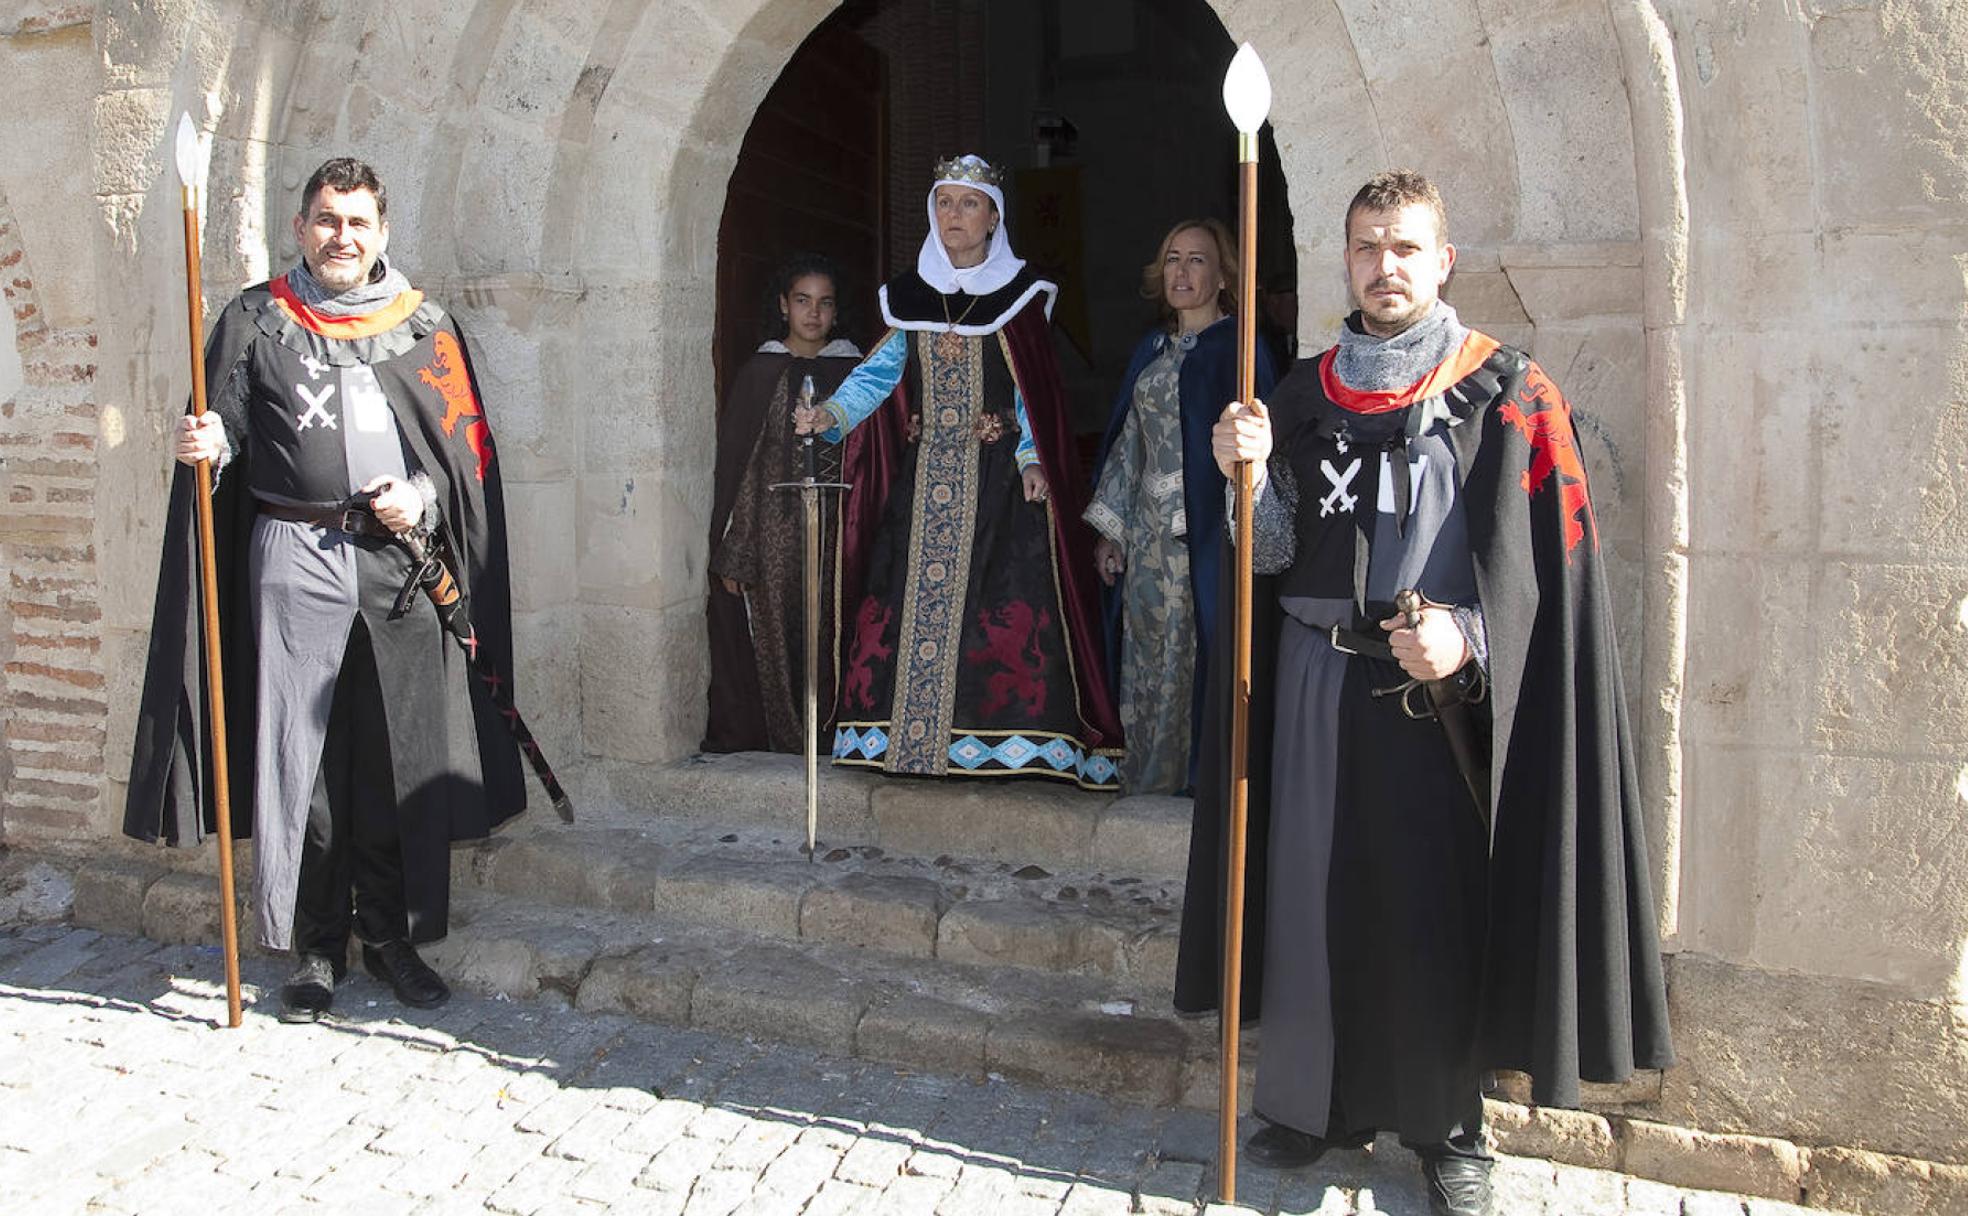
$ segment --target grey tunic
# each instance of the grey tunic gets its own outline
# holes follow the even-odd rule
[[[254,523],[249,561],[258,663],[254,816],[256,913],[262,944],[273,949],[290,949],[303,840],[325,741],[333,693],[350,630],[361,600],[354,540],[346,533],[261,515]],[[408,477],[399,426],[372,370],[364,364],[336,367],[315,364],[307,367],[311,384],[293,386],[301,417],[311,417],[301,436],[338,432],[347,466],[346,492],[353,493],[378,476]],[[285,433],[284,428],[255,427],[256,443]],[[255,400],[252,409],[279,409],[296,403]],[[256,496],[278,500],[289,497],[261,489]],[[420,598],[412,607],[429,613]]]
[[[1334,1067],[1333,982],[1328,961],[1328,896],[1335,815],[1373,813],[1371,808],[1336,805],[1338,711],[1341,689],[1352,657],[1332,648],[1328,633],[1333,624],[1354,625],[1351,600],[1286,597],[1279,646],[1271,816],[1262,1047],[1252,1109],[1267,1119],[1318,1135],[1327,1132]],[[1356,504],[1377,511],[1369,551],[1367,600],[1387,603],[1401,587],[1416,587],[1437,603],[1475,605],[1475,585],[1453,453],[1440,420],[1409,445],[1413,504],[1404,535],[1396,533],[1390,477],[1380,476],[1380,502]],[[1285,460],[1273,460],[1253,511],[1254,565],[1260,573],[1275,573],[1291,563],[1296,511],[1318,509],[1330,486],[1298,486]]]

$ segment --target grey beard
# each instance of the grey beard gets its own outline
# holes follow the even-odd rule
[[[317,279],[303,261],[297,264],[287,275],[288,284],[300,301],[321,313],[334,316],[364,315],[388,303],[410,287],[408,280],[380,255],[366,281],[342,291]]]

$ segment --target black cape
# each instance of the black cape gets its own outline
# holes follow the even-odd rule
[[[1507,346],[1454,388],[1471,423],[1453,429],[1474,568],[1487,631],[1491,673],[1493,835],[1488,880],[1488,929],[1475,1064],[1528,1072],[1540,1105],[1577,1106],[1581,1079],[1608,1083],[1673,1062],[1638,784],[1599,539],[1568,405],[1541,367]],[[1200,1013],[1219,1005],[1227,806],[1230,663],[1218,661],[1206,708],[1175,995],[1177,1009]],[[1242,1008],[1249,1019],[1261,1008],[1279,585],[1287,573],[1255,579]],[[1291,429],[1332,408],[1316,360],[1303,360],[1270,401],[1279,452],[1286,451]],[[1225,579],[1220,611],[1229,614],[1233,580]]]
[[[393,408],[409,451],[435,484],[446,534],[458,559],[466,609],[478,635],[480,657],[512,687],[512,632],[506,530],[500,469],[463,338],[449,316],[433,302],[403,300],[407,316],[381,333],[328,339],[302,325],[277,299],[270,283],[247,288],[216,319],[204,356],[212,409],[224,420],[233,451],[212,494],[233,833],[251,834],[254,781],[257,649],[253,629],[247,556],[257,503],[248,489],[250,452],[242,402],[222,388],[254,342],[271,341],[332,363],[368,363]],[[123,826],[125,834],[144,841],[192,846],[216,831],[206,707],[193,468],[178,463],[172,483]],[[448,839],[474,839],[525,808],[526,793],[517,746],[478,679],[467,680],[479,756],[477,770],[455,774],[483,792],[483,798],[452,799],[453,823],[428,827]]]

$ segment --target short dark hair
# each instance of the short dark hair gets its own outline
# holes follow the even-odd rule
[[[322,188],[329,187],[343,193],[365,190],[375,196],[379,220],[387,217],[387,196],[386,191],[376,171],[367,163],[348,157],[336,157],[323,162],[309,178],[304,189],[299,214],[305,218]]]
[[[1438,241],[1446,242],[1448,237],[1446,213],[1441,194],[1435,185],[1420,173],[1406,169],[1394,169],[1377,173],[1362,186],[1350,202],[1343,221],[1343,234],[1349,237],[1351,220],[1358,211],[1396,210],[1416,204],[1427,205],[1435,220]]]

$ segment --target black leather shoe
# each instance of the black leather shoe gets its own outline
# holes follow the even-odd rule
[[[1489,1216],[1491,1210],[1490,1161],[1468,1157],[1444,1155],[1423,1158],[1422,1169],[1429,1199],[1431,1216]]]
[[[449,998],[450,990],[440,976],[426,964],[407,941],[396,940],[376,945],[363,944],[362,954],[365,969],[376,979],[389,986],[403,1004],[417,1008],[431,1008],[442,1004]]]
[[[1279,1124],[1269,1124],[1253,1134],[1245,1143],[1244,1156],[1247,1161],[1266,1168],[1282,1170],[1300,1169],[1312,1165],[1331,1149],[1356,1149],[1364,1147],[1370,1138],[1357,1137],[1336,1141],[1326,1139]]]
[[[337,980],[331,960],[320,954],[303,954],[298,967],[279,989],[280,1008],[277,1019],[285,1023],[307,1023],[317,1021],[330,1010]]]

